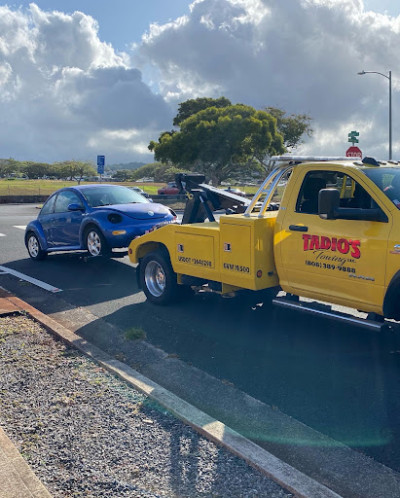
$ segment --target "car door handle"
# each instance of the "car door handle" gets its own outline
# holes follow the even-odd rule
[[[307,226],[299,225],[289,225],[289,230],[293,231],[306,232],[308,231],[308,227]]]

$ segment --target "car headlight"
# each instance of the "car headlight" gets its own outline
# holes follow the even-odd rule
[[[114,213],[110,213],[107,218],[108,218],[108,221],[114,224],[117,224],[122,222],[122,217],[120,214]]]

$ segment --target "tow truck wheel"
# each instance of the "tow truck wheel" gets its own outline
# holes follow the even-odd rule
[[[148,300],[156,304],[164,305],[176,300],[178,293],[178,286],[175,272],[173,270],[170,262],[168,256],[160,251],[150,253],[144,257],[140,265],[140,279],[142,288],[144,291]]]

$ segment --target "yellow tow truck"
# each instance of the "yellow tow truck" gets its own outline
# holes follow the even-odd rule
[[[274,296],[281,290],[287,293],[282,305],[306,307],[299,303],[299,296],[353,308],[368,313],[370,321],[380,323],[386,318],[400,320],[400,166],[395,162],[379,162],[372,158],[359,160],[340,158],[311,158],[283,156],[270,158],[273,166],[269,175],[251,200],[212,187],[196,180],[195,175],[178,175],[177,182],[185,181],[189,197],[181,224],[169,224],[133,240],[128,248],[131,263],[138,264],[138,281],[150,302],[165,304],[183,295],[188,288],[205,285],[222,294],[244,291],[262,295],[264,300],[268,294]],[[214,212],[219,209],[225,212],[215,221]]]

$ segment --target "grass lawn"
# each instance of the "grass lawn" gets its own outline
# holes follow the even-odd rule
[[[9,195],[49,195],[60,188],[77,185],[77,182],[73,181],[43,180],[22,180],[16,179],[14,180],[0,179],[0,196]],[[151,195],[156,195],[158,188],[165,184],[159,183],[153,183],[143,184],[132,182],[123,182],[125,183],[117,182],[107,182],[107,184],[111,184],[129,186],[138,186]],[[82,182],[83,186],[86,182]]]
[[[16,179],[12,180],[4,179],[0,179],[0,196],[9,195],[49,195],[60,188],[77,185],[77,182],[73,181],[43,180],[24,180]],[[157,190],[165,183],[151,183],[121,182],[107,182],[107,184],[111,184],[129,186],[138,186],[151,195],[157,195]],[[254,194],[258,188],[250,186],[251,187],[238,187],[242,190],[249,194]],[[82,182],[83,186],[86,182]],[[233,185],[232,188],[236,188]]]

